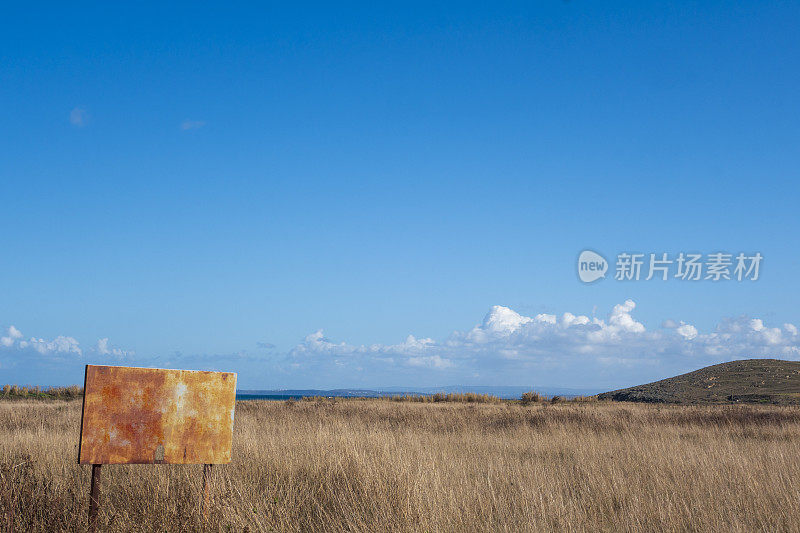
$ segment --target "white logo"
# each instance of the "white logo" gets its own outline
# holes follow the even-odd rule
[[[726,252],[718,252],[706,254],[690,252],[681,252],[677,254],[665,253],[622,252],[617,254],[614,275],[615,281],[649,281],[653,280],[666,281],[674,279],[691,282],[706,280],[714,282],[732,281],[741,282],[745,280],[756,281],[760,278],[760,272],[764,257],[760,252],[748,253],[741,252],[737,254]],[[591,283],[605,277],[610,265],[603,256],[591,250],[584,250],[579,254],[577,267],[579,279],[585,283]]]
[[[589,250],[585,250],[580,253],[578,260],[578,275],[581,281],[585,283],[590,283],[604,277],[608,269],[608,263],[604,257],[595,252]]]

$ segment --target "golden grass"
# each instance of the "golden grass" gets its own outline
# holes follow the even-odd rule
[[[62,387],[50,387],[42,390],[39,386],[30,387],[26,386],[20,387],[15,384],[7,384],[0,387],[0,400],[32,399],[53,400],[71,400],[82,397],[83,392],[83,388],[77,385]]]
[[[496,396],[469,392],[465,393],[443,393],[439,393],[424,395],[416,394],[396,395],[389,397],[393,401],[400,402],[409,401],[407,402],[430,403],[452,402],[461,403],[500,403],[504,401]]]
[[[800,409],[789,407],[671,407],[597,402],[556,404],[408,402],[386,400],[340,401],[286,402],[247,401],[237,403],[233,463],[216,468],[209,530],[241,531],[800,531]],[[0,521],[11,506],[17,531],[82,531],[86,523],[90,468],[76,465],[80,402],[0,402]],[[139,465],[103,467],[103,531],[196,531],[203,526],[198,507],[202,466]]]

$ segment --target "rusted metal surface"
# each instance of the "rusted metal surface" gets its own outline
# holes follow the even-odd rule
[[[79,464],[222,464],[230,462],[235,399],[236,373],[230,373],[87,365],[79,453]]]

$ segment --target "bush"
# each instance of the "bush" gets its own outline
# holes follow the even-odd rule
[[[538,403],[546,400],[546,397],[534,391],[529,391],[531,392],[526,392],[522,395],[521,400],[522,405],[528,405],[532,403]]]
[[[49,400],[71,400],[79,398],[83,395],[83,391],[82,387],[75,385],[64,387],[50,387],[43,390],[40,386],[29,387],[27,386],[20,387],[16,385],[7,385],[2,386],[2,398],[15,399],[23,398]]]

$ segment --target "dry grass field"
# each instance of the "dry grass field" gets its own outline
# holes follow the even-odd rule
[[[791,407],[677,407],[605,403],[422,403],[381,400],[324,400],[305,402],[238,402],[232,464],[215,468],[214,499],[207,529],[213,531],[770,531],[800,531],[800,408]],[[8,520],[10,510],[15,531],[80,531],[86,529],[90,468],[76,465],[81,401],[0,401],[0,520]],[[104,466],[102,531],[195,531],[203,528],[198,504],[202,466]]]

